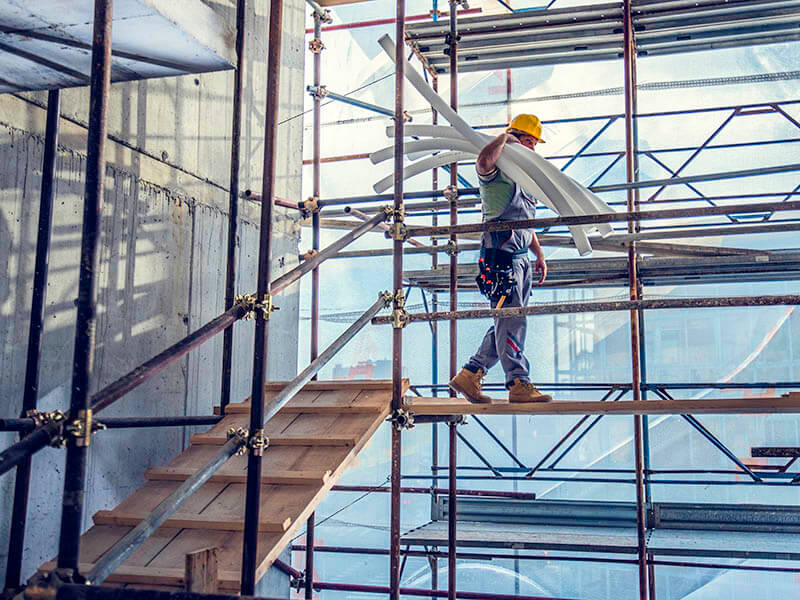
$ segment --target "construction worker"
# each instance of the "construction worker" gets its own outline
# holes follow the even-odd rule
[[[538,282],[543,284],[547,275],[547,264],[533,228],[482,233],[478,283],[482,291],[489,296],[492,306],[516,307],[527,306],[533,283],[533,269],[539,274]],[[491,367],[499,361],[504,371],[510,402],[544,402],[552,400],[551,396],[542,394],[530,383],[529,364],[523,353],[526,334],[526,317],[513,318],[496,319],[485,335],[477,351],[449,383],[450,387],[473,403],[487,403],[492,400],[481,392],[482,379]],[[487,144],[480,153],[476,162],[484,222],[531,219],[535,217],[535,200],[497,168],[496,164],[505,145],[519,143],[533,151],[537,143],[543,143],[541,122],[535,115],[521,114],[513,119],[506,130]],[[486,291],[487,276],[490,284],[495,285],[495,294]],[[536,255],[533,266],[528,257],[528,248]],[[506,284],[500,292],[496,292],[498,280]]]

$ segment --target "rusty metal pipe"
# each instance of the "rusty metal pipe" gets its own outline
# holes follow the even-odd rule
[[[273,293],[271,279],[273,224],[273,201],[275,193],[275,174],[277,147],[277,119],[279,107],[279,86],[280,80],[283,0],[270,0],[266,96],[262,196],[257,297],[260,301],[270,299]],[[248,455],[248,474],[246,486],[245,519],[241,573],[241,595],[251,595],[255,594],[261,486],[261,452],[252,451]],[[264,395],[268,354],[269,312],[256,319],[250,418],[250,441],[264,427]]]
[[[89,393],[92,379],[95,342],[97,280],[99,269],[99,250],[101,219],[103,207],[106,160],[104,152],[107,133],[107,114],[110,85],[112,21],[113,0],[95,0],[94,7],[93,40],[91,63],[91,79],[85,196],[84,203],[77,313],[73,363],[70,411],[83,427],[91,427],[91,403]],[[90,431],[86,437],[68,436],[58,558],[58,567],[77,572],[83,516],[88,448],[91,437]]]

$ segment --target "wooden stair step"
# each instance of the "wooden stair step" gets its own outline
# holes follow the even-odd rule
[[[245,528],[243,520],[231,519],[224,519],[194,514],[184,514],[177,512],[160,527],[174,528],[178,529],[191,528],[224,531],[241,531]],[[128,513],[116,511],[100,510],[93,517],[94,523],[98,525],[137,526],[148,517],[148,513]],[[288,529],[291,524],[292,520],[288,517],[281,522],[263,521],[259,524],[259,532],[266,533],[282,533]]]
[[[261,474],[261,484],[282,484],[293,485],[324,484],[331,475],[331,471],[277,471]],[[195,473],[197,469],[168,467],[154,467],[145,472],[145,478],[149,480],[174,481],[184,481]],[[217,483],[246,483],[247,477],[246,472],[236,473],[222,473],[218,472],[211,477],[209,481]]]

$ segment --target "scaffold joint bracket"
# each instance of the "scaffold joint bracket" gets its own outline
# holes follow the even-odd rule
[[[328,96],[328,91],[326,86],[322,85],[317,86],[308,86],[307,90],[315,100],[321,100]]]
[[[235,303],[241,305],[247,310],[246,314],[241,318],[244,320],[256,319],[259,315],[266,320],[269,320],[273,311],[279,310],[279,307],[275,306],[273,302],[273,296],[265,293],[263,301],[259,302],[253,294],[235,295]]]
[[[235,440],[239,445],[235,456],[244,456],[247,452],[249,436],[249,429],[242,427],[230,427],[227,432],[227,440]]]
[[[248,451],[255,456],[262,456],[264,451],[269,447],[269,438],[265,436],[263,429],[258,429],[253,434],[248,437],[247,446]]]
[[[458,191],[458,187],[450,185],[443,190],[443,194],[446,199],[451,202],[456,202],[459,196]]]
[[[445,253],[453,258],[459,254],[460,250],[458,247],[456,242],[452,240],[449,240],[448,243],[443,246]]]
[[[389,420],[394,428],[397,430],[410,429],[414,428],[414,413],[401,408],[395,410]]]
[[[310,40],[308,44],[309,49],[311,53],[316,54],[320,54],[325,48],[325,46],[321,39],[317,38],[313,38],[315,39]]]
[[[311,196],[305,201],[297,203],[299,208],[304,219],[308,219],[312,215],[320,211],[319,197],[315,196]]]

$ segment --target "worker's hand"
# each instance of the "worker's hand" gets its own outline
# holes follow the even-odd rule
[[[535,268],[536,272],[540,273],[540,277],[539,282],[540,286],[544,282],[547,276],[547,265],[543,255],[539,254],[537,257],[535,264]]]
[[[507,133],[506,134],[505,144],[518,144],[520,143],[517,137],[511,134]]]

